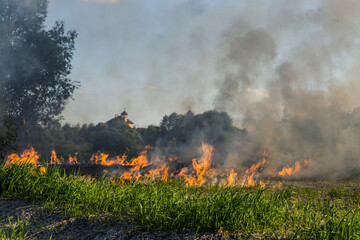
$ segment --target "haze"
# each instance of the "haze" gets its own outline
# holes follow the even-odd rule
[[[277,112],[284,104],[280,101],[274,101],[271,91],[275,87],[270,83],[279,76],[279,67],[290,61],[301,75],[301,80],[291,83],[293,87],[313,91],[328,91],[329,83],[338,84],[346,82],[358,56],[358,35],[355,31],[359,4],[351,1],[253,1],[156,0],[50,0],[47,24],[51,27],[55,20],[64,20],[68,30],[74,29],[80,34],[77,39],[71,78],[81,83],[81,87],[77,90],[73,101],[69,102],[63,114],[64,121],[72,124],[104,122],[125,109],[138,128],[152,124],[158,124],[163,116],[172,112],[185,113],[190,106],[195,113],[215,109],[228,112],[237,125],[247,127],[246,121],[249,117],[249,109],[253,110],[251,116],[259,113],[253,109],[267,109],[267,112]],[[273,104],[270,108],[254,106],[270,96]],[[355,102],[347,102],[349,108]]]

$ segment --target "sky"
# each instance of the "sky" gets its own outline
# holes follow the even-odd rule
[[[74,100],[69,102],[63,114],[65,122],[74,123],[94,123],[106,121],[125,108],[129,114],[129,118],[138,126],[146,126],[150,124],[158,124],[163,116],[174,112],[183,113],[187,111],[190,105],[194,113],[212,109],[212,99],[216,91],[212,84],[215,78],[216,47],[219,43],[218,38],[230,20],[228,13],[229,7],[217,3],[206,5],[199,1],[134,1],[130,0],[112,1],[50,0],[47,25],[51,26],[56,20],[63,20],[67,29],[75,29],[79,34],[76,40],[76,48],[73,61],[72,79],[81,82],[81,87],[74,93]],[[220,19],[209,26],[208,19],[216,17]]]
[[[70,77],[81,84],[63,113],[64,121],[73,124],[105,122],[126,108],[130,118],[138,128],[152,124],[159,124],[163,116],[172,112],[185,113],[189,108],[196,113],[214,109],[228,112],[235,121],[243,121],[243,105],[250,101],[255,102],[268,96],[268,82],[276,77],[279,66],[290,58],[313,59],[318,65],[321,58],[318,53],[309,58],[307,51],[302,55],[304,45],[314,50],[327,40],[325,20],[328,15],[326,11],[334,6],[324,6],[326,1],[284,1],[195,0],[50,0],[46,25],[50,28],[56,20],[64,20],[67,30],[73,29],[77,31],[76,47],[72,64],[73,69]],[[328,87],[329,79],[340,82],[345,70],[351,65],[351,57],[345,56],[343,50],[339,50],[331,63],[332,68],[328,71],[310,70],[318,66],[309,61],[305,67],[309,73],[306,77],[310,78],[321,77],[322,81],[304,81],[308,89],[323,89]],[[240,87],[239,82],[231,78],[242,78]],[[246,101],[235,95],[243,95]],[[296,66],[303,63],[293,61]]]

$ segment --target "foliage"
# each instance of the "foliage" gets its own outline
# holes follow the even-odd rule
[[[164,116],[160,124],[160,132],[163,142],[175,139],[177,142],[184,143],[196,141],[199,142],[204,141],[216,147],[222,143],[230,141],[232,137],[245,138],[246,133],[236,128],[232,125],[232,121],[228,114],[224,112],[208,111],[201,114],[193,115],[178,115],[177,113],[173,113],[169,116]]]
[[[0,115],[0,158],[4,158],[6,154],[10,152],[15,150],[15,144],[17,137],[18,133],[17,128],[15,124],[15,120],[10,116],[6,115],[2,115],[1,117]]]
[[[151,125],[149,126],[148,126],[142,136],[142,144],[147,145],[155,146],[160,136],[160,132],[159,127],[154,126],[156,125]]]
[[[129,127],[126,123],[119,119],[115,121],[110,125],[104,126],[98,125],[94,127],[89,127],[83,131],[83,136],[92,146],[92,151],[99,151],[106,152],[112,154],[121,154],[126,153],[130,156],[135,156],[137,152],[136,150],[139,143],[141,139],[140,133],[135,129]]]
[[[9,222],[8,227],[3,227],[5,226],[0,227],[0,239],[12,239],[21,240],[26,239],[27,234],[25,230],[25,227],[29,225],[29,222],[26,220],[20,220],[18,217],[17,220],[13,222],[9,219]]]
[[[65,33],[63,22],[57,22],[51,29],[46,30],[44,24],[47,13],[48,0],[0,0],[0,50],[1,54],[0,59],[0,89],[1,99],[4,99],[7,115],[13,116],[19,124],[25,126],[29,130],[31,126],[39,124],[46,125],[56,119],[58,119],[65,105],[72,95],[78,84],[67,77],[70,73],[71,67],[70,63],[73,55],[76,32],[72,31]]]
[[[160,124],[160,130],[159,137],[157,141],[162,149],[166,148],[166,152],[177,155],[181,155],[185,161],[191,163],[192,157],[198,155],[198,149],[203,141],[213,146],[217,149],[214,159],[215,163],[224,159],[229,153],[228,149],[235,149],[232,144],[240,143],[248,140],[247,132],[243,129],[239,129],[233,126],[232,121],[228,114],[224,112],[212,111],[208,111],[203,113],[194,115],[188,113],[184,115],[181,115],[174,113],[169,116],[164,116]]]

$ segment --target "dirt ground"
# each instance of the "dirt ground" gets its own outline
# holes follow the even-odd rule
[[[29,225],[27,226],[25,231],[27,232],[26,239],[74,239],[78,240],[82,239],[86,240],[94,239],[98,240],[107,239],[156,239],[228,239],[233,237],[223,233],[211,233],[207,232],[203,233],[189,232],[165,232],[161,231],[149,232],[144,231],[139,227],[129,221],[116,224],[112,224],[105,219],[96,219],[90,220],[84,217],[78,218],[67,218],[62,215],[60,210],[46,210],[39,204],[34,204],[24,200],[13,200],[0,197],[0,226],[5,227],[9,226],[9,220],[14,223],[18,218],[21,220],[27,220]]]

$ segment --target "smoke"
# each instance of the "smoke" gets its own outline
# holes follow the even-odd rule
[[[89,2],[104,3],[113,3],[111,4],[117,3],[117,0],[83,0],[81,1]]]
[[[103,122],[126,107],[131,119],[138,126],[157,124],[164,115],[172,112],[185,113],[190,105],[193,112],[202,112],[211,108],[229,113],[237,127],[247,129],[251,141],[230,141],[226,147],[224,166],[239,169],[256,159],[255,155],[265,150],[273,154],[269,167],[278,168],[298,160],[311,159],[311,170],[307,174],[311,176],[345,177],[360,170],[359,152],[357,144],[360,140],[360,133],[358,128],[360,99],[358,95],[360,88],[359,73],[360,45],[359,20],[360,2],[349,0],[340,1],[334,0],[299,1],[269,0],[239,1],[235,0],[221,1],[190,0],[186,1],[119,1],[115,4],[90,4],[83,1],[64,0],[50,1],[49,21],[63,18],[69,29],[76,29],[79,33],[72,77],[82,82],[82,93],[75,96],[75,101],[68,106],[64,114],[67,122]],[[200,139],[204,133],[199,133],[197,138],[194,133],[194,139]],[[57,12],[60,5],[67,10]]]
[[[218,65],[220,74],[224,76],[216,81],[219,89],[214,102],[215,109],[228,111],[239,120],[238,124],[248,129],[251,141],[244,143],[236,143],[237,149],[227,160],[226,165],[234,167],[240,167],[252,158],[254,153],[260,149],[268,151],[273,155],[270,167],[275,168],[293,163],[298,160],[311,159],[312,164],[311,169],[307,176],[343,177],[353,175],[360,171],[360,149],[357,145],[360,141],[359,116],[359,98],[357,93],[360,89],[357,76],[359,39],[358,29],[360,21],[357,13],[360,9],[360,3],[352,1],[320,1],[318,5],[307,10],[296,11],[302,6],[291,8],[272,8],[267,17],[269,22],[260,27],[244,18],[238,20],[223,34],[224,54]],[[254,92],[263,93],[254,98]]]

